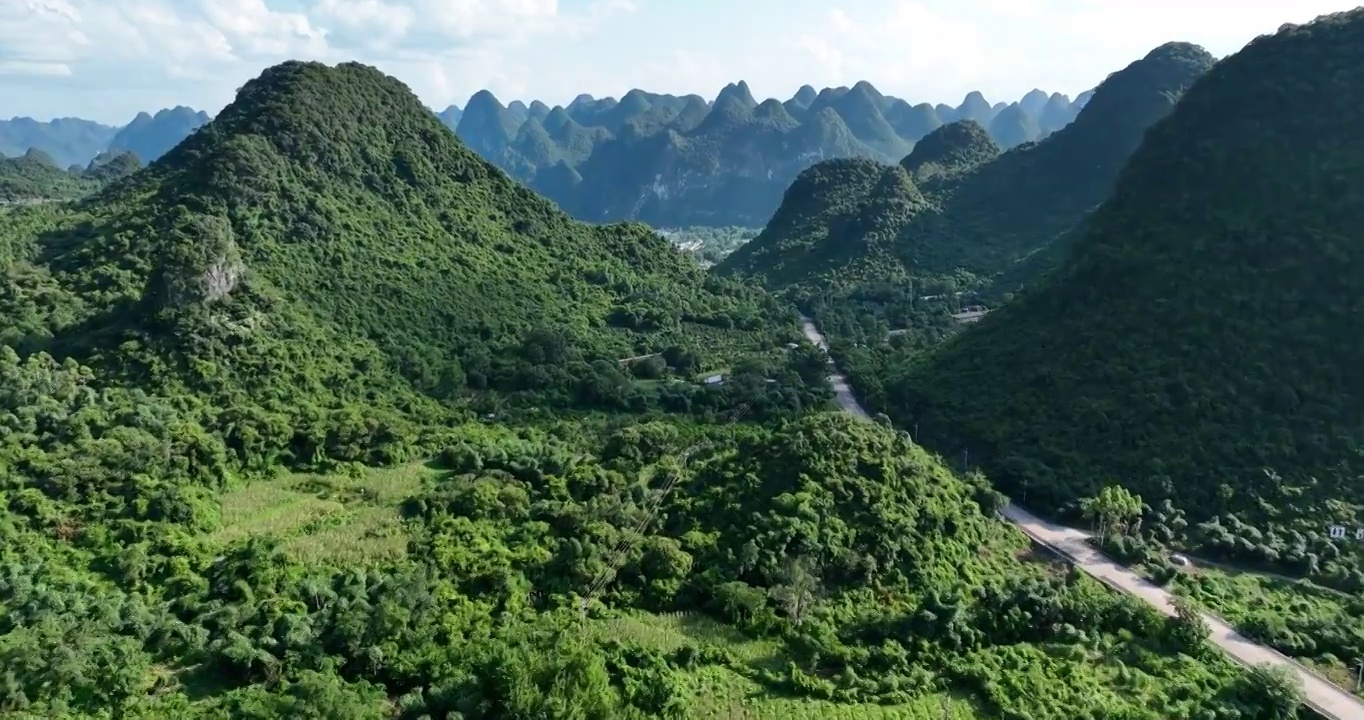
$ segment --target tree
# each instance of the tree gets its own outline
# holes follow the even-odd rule
[[[823,350],[809,343],[802,343],[790,351],[789,361],[792,367],[807,385],[814,385],[823,382],[828,372],[827,363],[827,356]]]
[[[1236,697],[1236,703],[1242,707],[1247,716],[1272,720],[1287,720],[1296,716],[1296,712],[1303,702],[1303,690],[1297,678],[1286,668],[1266,664],[1262,664],[1251,668],[1237,679],[1231,689]]]
[[[771,588],[769,592],[783,608],[795,625],[799,626],[810,609],[818,599],[821,588],[821,582],[818,569],[814,561],[806,557],[789,559],[784,566],[781,575],[782,583]]]
[[[1189,600],[1179,597],[1173,597],[1172,602],[1176,615],[1167,621],[1169,636],[1175,644],[1188,654],[1198,654],[1211,634],[1211,629],[1198,610]]]
[[[671,346],[664,350],[662,356],[668,365],[672,367],[679,374],[686,375],[695,371],[698,364],[698,359],[695,353],[680,346]]]
[[[1141,497],[1118,485],[1110,485],[1103,488],[1097,496],[1081,499],[1081,510],[1090,521],[1098,520],[1100,537],[1107,537],[1110,531],[1116,531],[1120,534],[1127,534],[1134,521],[1139,521],[1143,507]]]
[[[756,567],[760,558],[760,551],[756,543],[753,539],[749,539],[741,548],[738,555],[739,567],[739,572],[741,575]]]
[[[632,373],[636,378],[645,379],[657,379],[663,376],[667,371],[667,362],[659,355],[654,355],[642,359],[632,363],[630,369]]]

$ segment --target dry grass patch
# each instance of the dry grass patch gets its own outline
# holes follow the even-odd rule
[[[366,469],[361,473],[324,475],[292,474],[253,483],[227,493],[221,499],[221,526],[209,539],[222,546],[256,536],[279,540],[284,551],[303,561],[349,564],[400,559],[406,551],[407,537],[400,512],[401,502],[421,491],[424,482],[440,474],[420,463],[395,468]]]

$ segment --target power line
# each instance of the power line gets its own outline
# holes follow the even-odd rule
[[[655,518],[664,501],[681,477],[681,472],[671,474],[668,481],[648,506],[649,510],[643,520],[638,523],[632,531],[624,532],[612,551],[608,555],[609,559],[590,587],[584,602],[591,599],[608,585],[625,554],[632,548],[634,535],[642,535],[643,531]],[[728,427],[738,422],[752,405],[751,401],[740,406],[724,427]],[[679,457],[683,464],[693,454],[706,445],[707,441],[701,441],[684,450]]]
[[[590,585],[587,592],[580,600],[581,609],[584,614],[590,602],[610,584],[628,552],[633,549],[635,535],[643,538],[643,533],[656,517],[664,502],[682,476],[681,467],[670,474],[668,480],[647,506],[648,510],[644,518],[631,530],[625,531],[608,556],[608,560]],[[752,406],[753,401],[748,401],[739,406],[723,427],[727,428],[737,423]],[[704,440],[690,446],[680,454],[679,458],[683,467],[689,457],[709,443]]]

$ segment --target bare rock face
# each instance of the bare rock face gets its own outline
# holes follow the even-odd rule
[[[225,258],[212,264],[199,279],[199,283],[205,302],[213,302],[227,296],[235,287],[243,269],[242,265],[238,262],[234,263]]]
[[[195,215],[186,223],[181,241],[168,261],[163,274],[165,306],[169,309],[181,309],[193,306],[206,306],[227,298],[240,284],[246,269],[231,225],[224,217],[209,215]]]

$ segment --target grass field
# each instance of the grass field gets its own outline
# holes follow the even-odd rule
[[[688,644],[723,647],[739,661],[739,669],[715,665],[700,667],[690,673],[694,697],[691,717],[706,720],[984,720],[990,716],[981,713],[968,702],[940,694],[931,695],[909,704],[891,706],[842,704],[805,698],[775,696],[770,689],[745,675],[741,668],[780,668],[786,663],[776,642],[751,638],[703,615],[695,613],[648,614],[640,612],[600,621],[596,628],[601,635],[670,652]]]
[[[305,562],[362,563],[400,558],[406,550],[407,539],[399,509],[402,502],[420,490],[424,481],[440,474],[425,465],[418,463],[395,468],[367,469],[355,476],[344,474],[327,475],[291,474],[263,481],[257,481],[224,494],[221,501],[221,526],[210,538],[221,546],[250,537],[267,537],[279,540],[284,551]]]

